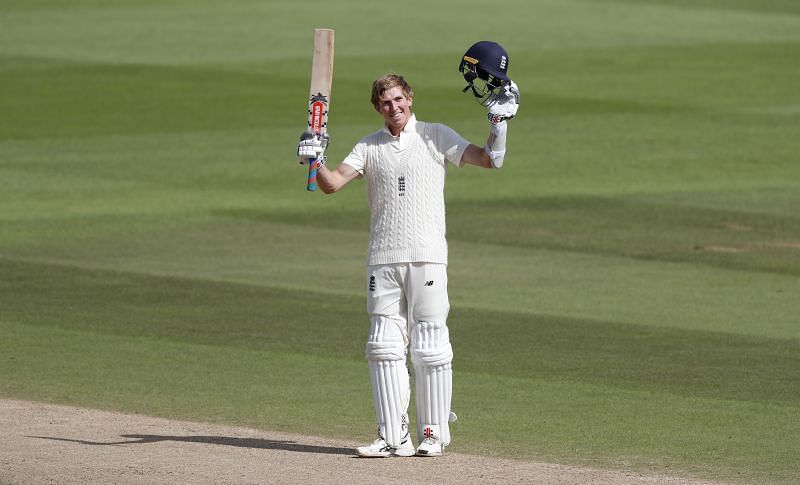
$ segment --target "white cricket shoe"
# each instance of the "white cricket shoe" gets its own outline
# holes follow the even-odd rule
[[[441,442],[435,437],[427,437],[421,442],[419,446],[416,450],[416,455],[426,457],[438,457],[443,455],[444,451],[444,447]]]
[[[393,447],[387,444],[384,438],[380,437],[371,444],[367,446],[360,447],[356,449],[358,456],[363,457],[375,458],[394,457],[409,457],[415,455],[415,449],[411,441],[410,437],[406,436],[399,447]]]

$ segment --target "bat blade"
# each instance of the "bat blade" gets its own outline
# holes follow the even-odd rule
[[[308,107],[308,122],[307,131],[315,135],[325,135],[327,131],[327,126],[333,75],[334,43],[334,30],[322,28],[314,29],[314,43],[312,59],[312,68]],[[307,184],[307,191],[316,191],[317,187],[316,181],[318,166],[318,159],[310,160]]]

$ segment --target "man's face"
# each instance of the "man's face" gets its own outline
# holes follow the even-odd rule
[[[407,123],[411,116],[411,112],[412,98],[406,97],[401,86],[396,86],[385,91],[382,96],[378,99],[378,105],[377,109],[384,118],[387,126],[394,136],[398,136]]]

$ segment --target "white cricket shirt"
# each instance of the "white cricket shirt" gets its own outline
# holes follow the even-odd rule
[[[447,161],[461,167],[461,156],[470,143],[446,125],[417,121],[413,113],[399,137],[393,137],[386,127],[361,139],[343,162],[362,174],[366,180],[371,218],[371,232],[367,265],[419,262],[447,263],[447,253],[444,190]]]

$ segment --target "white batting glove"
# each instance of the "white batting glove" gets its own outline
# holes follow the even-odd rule
[[[520,99],[520,95],[517,84],[510,80],[500,88],[497,93],[492,94],[487,101],[486,105],[489,109],[488,118],[492,125],[496,125],[514,117],[519,107]]]
[[[329,137],[326,135],[316,135],[309,132],[304,132],[298,145],[297,152],[297,156],[298,162],[302,165],[308,164],[310,160],[317,159],[320,166],[325,163],[324,153],[329,141]]]

